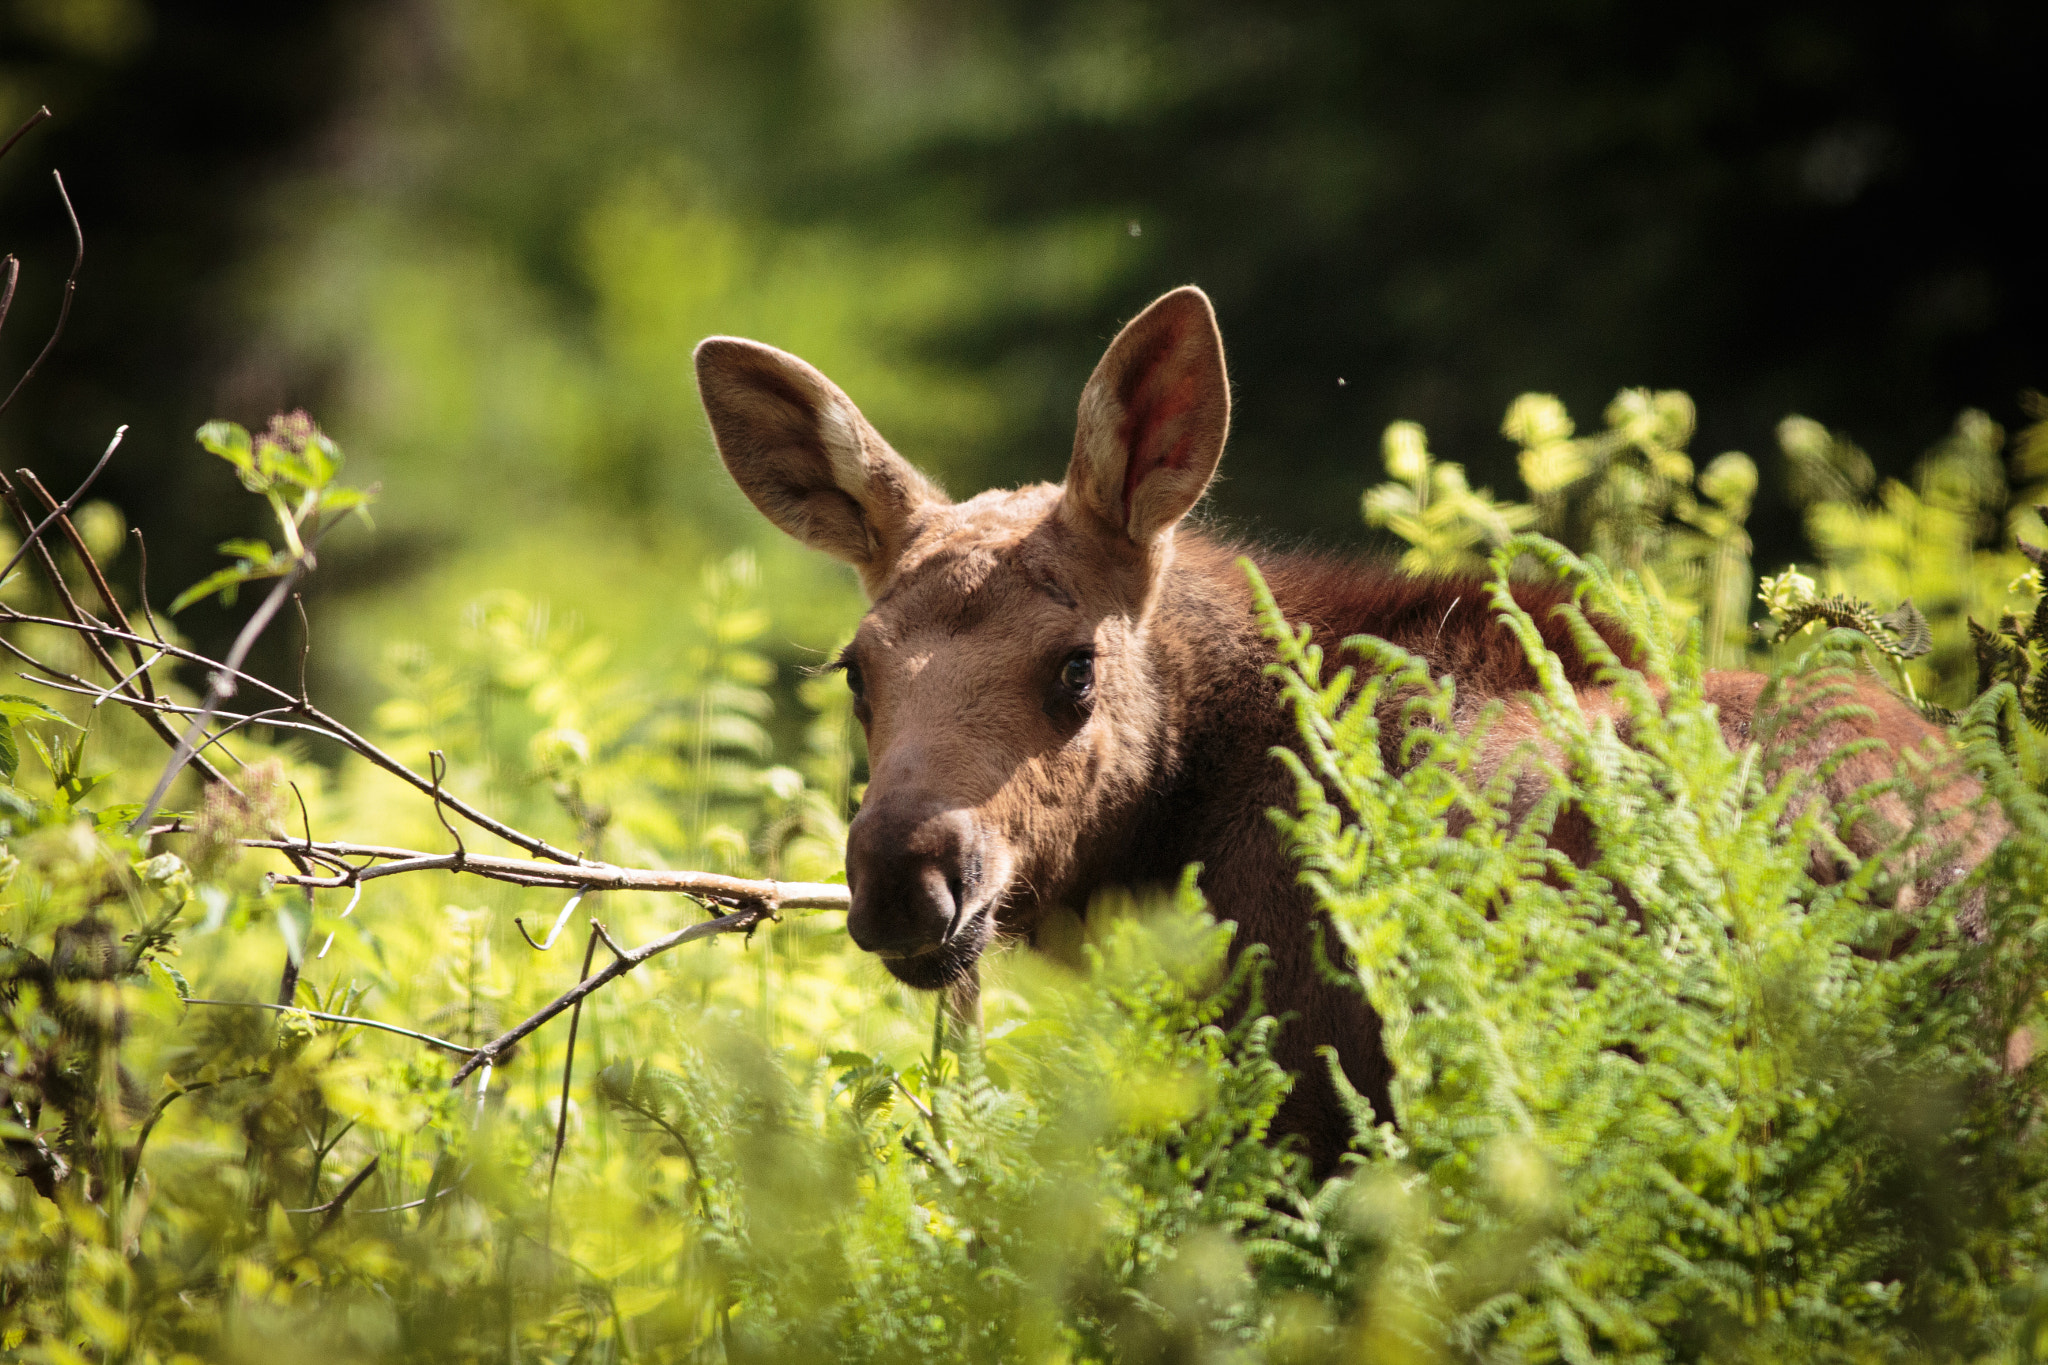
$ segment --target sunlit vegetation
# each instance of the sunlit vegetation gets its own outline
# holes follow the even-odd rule
[[[240,797],[178,785],[181,834],[129,834],[164,752],[124,710],[56,689],[5,697],[4,1081],[0,1343],[24,1359],[1007,1360],[2026,1358],[2048,1318],[2039,1069],[2048,843],[2028,701],[2036,579],[2015,536],[2039,445],[1967,416],[1911,483],[1874,486],[1847,440],[1795,421],[1783,430],[1825,557],[1764,584],[1755,631],[1742,514],[1757,471],[1739,455],[1693,470],[1684,395],[1625,393],[1591,437],[1540,396],[1514,405],[1530,501],[1478,493],[1408,425],[1388,432],[1388,484],[1365,507],[1411,543],[1411,568],[1561,575],[1641,643],[1645,675],[1616,674],[1629,740],[1552,688],[1536,703],[1554,783],[1602,832],[1602,860],[1574,870],[1542,846],[1554,804],[1516,826],[1501,785],[1467,786],[1474,737],[1436,730],[1403,771],[1382,768],[1377,698],[1402,690],[1417,720],[1445,715],[1450,695],[1388,649],[1305,639],[1268,615],[1301,743],[1299,804],[1277,821],[1354,955],[1398,1068],[1394,1115],[1360,1112],[1355,1162],[1322,1185],[1265,1128],[1289,1081],[1269,1060],[1256,951],[1237,957],[1194,895],[1094,907],[1082,971],[1011,952],[988,967],[980,1030],[892,983],[821,913],[675,949],[591,997],[570,1040],[561,1019],[456,1088],[456,1062],[573,981],[598,920],[617,943],[643,943],[698,913],[676,896],[552,893],[433,871],[307,894],[265,878],[289,866],[235,842],[270,829],[429,849],[448,843],[434,804],[372,766],[254,727],[234,741]],[[785,686],[761,651],[763,574],[740,554],[691,581],[681,630],[645,665],[532,596],[485,595],[447,629],[388,641],[373,738],[523,831],[622,864],[830,880],[860,772],[844,693],[831,678]],[[1886,908],[1897,848],[1826,888],[1808,877],[1819,812],[1768,734],[1731,753],[1697,690],[1708,655],[1774,664],[1808,687],[1869,667],[1947,709],[2018,832],[1979,877],[1908,913]],[[8,639],[88,672],[75,632],[16,622]],[[17,575],[4,601],[27,616],[53,606],[49,583]],[[330,442],[296,502],[325,497],[339,466]],[[1983,677],[1952,663],[1979,617]],[[94,552],[114,553],[119,515],[98,509]],[[277,566],[240,544],[238,579]],[[292,1009],[266,1009],[293,961]],[[206,433],[232,462],[247,440]]]

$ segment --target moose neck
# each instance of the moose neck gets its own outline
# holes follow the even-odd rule
[[[1434,675],[1455,677],[1462,710],[1539,686],[1520,641],[1500,623],[1490,586],[1472,577],[1411,577],[1388,566],[1325,555],[1259,553],[1183,530],[1152,617],[1148,644],[1157,683],[1170,703],[1153,798],[1115,879],[1172,881],[1187,862],[1203,861],[1220,888],[1224,862],[1249,861],[1267,872],[1281,853],[1267,811],[1292,799],[1291,781],[1271,750],[1294,742],[1293,726],[1278,703],[1277,684],[1264,673],[1274,654],[1260,629],[1240,557],[1253,557],[1286,621],[1307,626],[1327,652],[1352,635],[1376,635],[1425,660]],[[1568,591],[1548,586],[1517,584],[1512,591],[1575,686],[1593,682],[1594,670],[1553,608],[1569,600]],[[1609,639],[1625,655],[1625,642]]]
[[[1191,861],[1205,864],[1203,884],[1212,900],[1237,878],[1239,867],[1270,894],[1271,876],[1282,854],[1266,811],[1287,797],[1286,771],[1270,755],[1291,733],[1275,684],[1264,672],[1273,652],[1260,630],[1247,578],[1237,562],[1242,550],[1183,529],[1150,620],[1146,644],[1155,684],[1166,700],[1155,783],[1128,845],[1107,870],[1107,881],[1171,884]],[[1219,904],[1222,914],[1237,909]]]

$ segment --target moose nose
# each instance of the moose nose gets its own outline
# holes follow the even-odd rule
[[[910,957],[943,944],[961,925],[963,907],[971,892],[972,821],[966,812],[920,802],[870,802],[866,804],[849,829],[846,863],[852,899],[847,922],[850,935],[861,949],[886,958]]]

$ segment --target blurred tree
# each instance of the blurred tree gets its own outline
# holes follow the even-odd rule
[[[100,61],[90,120],[132,138],[118,187],[137,207],[85,206],[100,228],[77,344],[39,409],[92,425],[61,443],[83,454],[105,424],[74,388],[120,393],[149,430],[209,386],[247,420],[277,398],[308,401],[394,484],[381,546],[493,544],[577,517],[577,544],[625,565],[688,560],[757,532],[713,463],[685,370],[686,348],[707,331],[743,331],[803,352],[843,382],[906,452],[966,488],[1059,473],[1079,384],[1113,325],[1160,289],[1192,278],[1218,298],[1239,390],[1236,447],[1217,507],[1274,532],[1348,538],[1384,424],[1414,418],[1478,481],[1504,484],[1513,453],[1487,418],[1529,388],[1588,411],[1624,382],[1687,388],[1701,403],[1704,447],[1759,449],[1793,408],[1865,440],[1882,472],[1901,472],[1965,405],[2008,420],[2017,391],[2048,373],[2048,276],[2023,209],[2048,157],[2032,64],[2048,39],[2048,10],[2004,0],[1915,9],[1819,1],[1681,9],[1536,0],[1509,6],[1106,0],[960,5],[927,0],[518,1],[400,0],[354,9],[346,76],[328,61],[336,25],[305,8],[230,32],[204,6],[96,1],[86,9],[154,14],[127,56]],[[1752,523],[1765,568],[1800,553],[1784,490],[1765,484]],[[4,185],[9,214],[41,213],[40,257],[59,257],[45,186],[15,165]],[[186,300],[168,327],[137,311],[135,279]],[[259,193],[251,171],[296,145],[298,174]],[[231,329],[219,266],[239,258],[244,312]],[[199,316],[241,343],[233,359],[193,341]],[[141,232],[171,222],[207,269]]]
[[[97,487],[146,530],[152,554],[153,594],[164,601],[213,565],[212,542],[258,525],[238,520],[240,500],[224,498],[211,461],[192,442],[192,430],[218,409],[282,408],[316,377],[279,375],[260,393],[222,391],[251,364],[231,282],[238,265],[275,233],[261,193],[334,118],[346,47],[334,0],[252,8],[219,0],[3,0],[0,11],[0,139],[42,104],[54,115],[0,163],[0,251],[22,259],[19,298],[0,342],[0,396],[48,338],[73,252],[71,233],[49,172],[61,170],[84,227],[88,255],[62,345],[0,423],[0,462],[33,466],[63,492],[91,466],[117,425],[131,424],[124,450]],[[202,634],[225,628],[206,606],[191,613]]]

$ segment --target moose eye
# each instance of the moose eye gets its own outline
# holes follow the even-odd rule
[[[856,699],[863,698],[865,691],[864,678],[858,665],[849,661],[843,665],[843,670],[849,690]]]
[[[1063,663],[1059,676],[1059,685],[1069,696],[1077,699],[1084,696],[1091,689],[1094,678],[1094,656],[1092,650],[1081,650],[1068,657]]]

